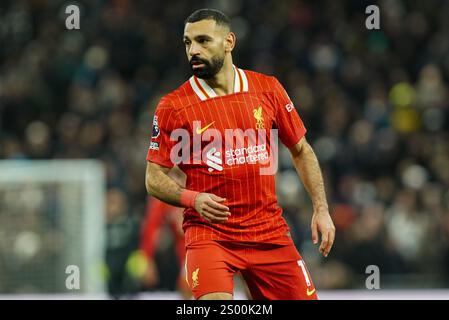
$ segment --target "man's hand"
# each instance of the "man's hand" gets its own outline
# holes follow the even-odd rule
[[[207,221],[211,223],[222,223],[226,222],[231,214],[228,207],[219,203],[227,200],[213,194],[205,193],[199,193],[195,199],[195,210]]]
[[[325,257],[327,257],[332,247],[335,237],[335,227],[329,214],[322,175],[318,160],[312,148],[304,136],[297,144],[290,148],[290,150],[295,168],[302,181],[305,188],[308,192],[314,205],[314,210],[311,223],[312,237],[313,244],[318,244],[318,236],[321,232],[321,244],[319,250]]]
[[[315,209],[312,218],[311,224],[312,236],[312,240],[314,244],[318,244],[318,232],[322,233],[321,234],[321,244],[319,250],[323,255],[325,257],[327,257],[331,249],[334,242],[335,236],[335,227],[329,213],[327,206],[325,207],[322,206]]]

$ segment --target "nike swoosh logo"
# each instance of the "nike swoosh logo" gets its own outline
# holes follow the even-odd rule
[[[309,289],[307,289],[307,293],[306,291],[307,296],[311,296],[315,291],[317,289],[313,288],[315,289],[309,291]]]
[[[213,125],[215,121],[212,122],[206,126],[202,128],[197,127],[196,129],[196,133],[199,134],[203,133],[206,130],[212,125]]]

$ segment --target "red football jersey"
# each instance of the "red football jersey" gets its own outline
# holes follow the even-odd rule
[[[224,203],[230,208],[231,215],[226,223],[212,224],[203,219],[194,209],[189,208],[184,211],[184,228],[186,245],[199,240],[213,240],[276,243],[283,244],[291,241],[288,237],[288,227],[282,216],[282,210],[277,203],[275,181],[277,149],[273,139],[277,135],[286,147],[293,147],[305,134],[306,130],[301,119],[286,92],[276,78],[234,67],[234,92],[223,96],[218,96],[204,80],[193,76],[177,89],[162,98],[155,112],[152,134],[147,160],[170,168],[176,163],[187,176],[186,189],[211,193],[227,199]]]

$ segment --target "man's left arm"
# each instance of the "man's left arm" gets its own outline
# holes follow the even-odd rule
[[[324,184],[320,167],[316,156],[312,148],[304,136],[290,150],[295,168],[301,180],[311,199],[313,206],[313,214],[311,222],[312,240],[314,244],[318,244],[318,233],[321,233],[321,244],[319,250],[325,257],[327,257],[333,245],[335,237],[335,227],[329,213]]]

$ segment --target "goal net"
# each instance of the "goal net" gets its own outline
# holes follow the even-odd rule
[[[4,160],[0,162],[0,294],[101,293],[105,292],[105,282],[102,273],[102,266],[104,259],[104,241],[105,235],[104,212],[105,179],[104,170],[100,162],[91,160]]]

